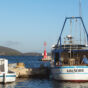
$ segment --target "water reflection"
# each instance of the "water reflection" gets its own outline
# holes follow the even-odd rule
[[[26,79],[21,78],[19,79],[17,79],[16,82],[7,84],[3,85],[5,84],[0,84],[0,88],[88,88],[88,82],[82,83],[77,83],[65,82],[61,82],[49,79],[28,79],[24,78]]]
[[[0,88],[15,88],[16,83],[14,81],[14,83],[2,84],[0,84]]]
[[[53,80],[53,88],[88,88],[88,82],[83,83],[79,83],[67,82],[61,82]]]
[[[53,81],[46,79],[28,79],[24,78],[26,79],[21,78],[19,79],[17,79],[16,82],[7,84],[3,85],[5,84],[0,84],[0,88],[53,88],[52,85],[51,81],[52,82]]]
[[[16,88],[52,88],[51,83],[51,81],[47,79],[26,79],[23,81],[18,80],[16,86]]]

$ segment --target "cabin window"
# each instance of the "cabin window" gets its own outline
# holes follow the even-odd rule
[[[0,72],[4,72],[4,61],[2,59],[0,62]]]
[[[59,60],[59,53],[55,53],[55,62],[58,62]]]

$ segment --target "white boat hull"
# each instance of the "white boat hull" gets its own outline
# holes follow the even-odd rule
[[[88,66],[60,66],[56,67],[52,67],[51,70],[52,77],[57,80],[64,81],[88,81]]]
[[[14,82],[16,79],[16,74],[14,73],[6,73],[8,74],[1,73],[0,76],[0,83],[5,83]]]

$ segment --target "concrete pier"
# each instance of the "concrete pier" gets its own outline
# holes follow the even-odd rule
[[[24,64],[22,63],[16,63],[18,64],[14,63],[16,64],[9,64],[9,69],[10,71],[14,71],[16,73],[16,77],[19,77],[17,78],[22,77],[49,77],[49,68],[48,67],[44,67],[42,66],[39,68],[25,68]],[[15,67],[15,65],[16,65],[16,66]]]

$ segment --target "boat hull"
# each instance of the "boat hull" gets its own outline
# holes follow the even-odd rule
[[[16,79],[16,74],[14,73],[6,73],[8,74],[1,73],[0,76],[0,83],[5,83],[14,82]]]
[[[88,81],[88,66],[60,66],[56,67],[52,67],[51,69],[51,73],[52,77],[53,78],[60,81],[70,81],[79,82],[84,81]]]

